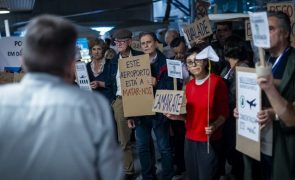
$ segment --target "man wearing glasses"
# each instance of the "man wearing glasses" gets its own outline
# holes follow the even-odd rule
[[[124,117],[123,109],[122,96],[120,80],[120,74],[118,66],[118,62],[120,59],[143,54],[142,52],[137,51],[133,50],[130,46],[132,41],[132,32],[125,29],[121,29],[114,32],[113,37],[115,38],[115,42],[118,52],[118,53],[111,61],[110,65],[109,78],[106,82],[106,86],[110,88],[112,96],[112,102],[113,100],[112,106],[117,126],[118,140],[122,149],[123,154],[124,166],[125,178],[126,180],[134,178],[134,161],[132,153],[132,148],[130,138],[132,133],[132,129],[128,128],[127,122],[127,118]]]

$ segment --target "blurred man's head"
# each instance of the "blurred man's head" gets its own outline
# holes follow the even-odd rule
[[[176,38],[172,41],[170,45],[173,50],[173,51],[175,55],[175,59],[182,60],[184,60],[186,54],[187,48],[185,44],[185,42],[183,38],[179,37],[177,38]]]
[[[117,48],[119,53],[123,53],[130,50],[129,49],[129,48],[131,44],[132,40],[132,32],[126,29],[120,29],[115,32],[114,32],[113,36],[115,40],[114,42],[115,42]]]
[[[277,56],[289,45],[290,41],[290,35],[291,31],[290,20],[288,16],[282,12],[268,12],[267,16],[268,16],[269,29],[270,37],[270,53],[274,55],[275,56]]]
[[[77,31],[72,23],[62,18],[56,16],[48,15],[44,15],[36,18],[31,21],[26,28],[26,34],[24,39],[23,54],[23,63],[24,67],[27,72],[38,72],[47,73],[60,76],[68,76],[69,71],[72,72],[70,66],[74,64],[76,47]]]
[[[166,44],[170,46],[170,45],[173,40],[174,39],[180,36],[178,31],[174,29],[172,29],[168,30],[165,34],[165,40]]]
[[[225,22],[217,22],[216,25],[216,38],[221,46],[223,46],[225,41],[228,37],[232,35],[232,22],[228,21],[223,21]]]

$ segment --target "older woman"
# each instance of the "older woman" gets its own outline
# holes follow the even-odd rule
[[[90,81],[90,85],[92,89],[101,92],[106,98],[110,99],[109,91],[107,90],[105,86],[105,82],[107,75],[109,65],[104,57],[104,55],[106,48],[105,44],[103,40],[98,38],[89,41],[89,53],[91,57],[91,62],[87,63],[87,65],[86,65]]]
[[[208,68],[209,64],[209,59],[196,59],[197,52],[192,52],[186,59],[186,63],[189,71],[194,78],[186,84],[186,96],[187,100],[186,109],[187,113],[179,115],[166,114],[167,117],[173,120],[182,120],[186,121],[185,157],[185,162],[187,173],[187,177],[189,180],[193,179],[204,180],[211,180],[218,179],[218,163],[219,159],[223,124],[228,114],[228,97],[223,95],[227,93],[227,88],[225,83],[222,78],[214,74],[209,74]],[[209,153],[207,152],[208,138],[210,136],[210,149]],[[209,108],[209,127],[208,124],[208,106]],[[208,92],[210,86],[210,95]],[[209,99],[209,105],[208,102],[208,97]]]

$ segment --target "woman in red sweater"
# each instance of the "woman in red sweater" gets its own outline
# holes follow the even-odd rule
[[[220,153],[221,147],[220,141],[222,136],[222,126],[228,115],[228,98],[226,85],[222,78],[214,74],[210,74],[208,70],[209,64],[208,59],[196,59],[197,52],[194,52],[186,58],[186,63],[189,71],[194,78],[187,83],[186,88],[186,96],[187,100],[186,109],[187,113],[179,115],[166,114],[167,117],[173,120],[182,120],[186,121],[185,157],[185,160],[187,172],[187,178],[190,180],[211,180],[218,179],[218,158]],[[208,124],[208,95],[209,97],[209,127]],[[209,139],[210,144],[209,151],[207,145]]]

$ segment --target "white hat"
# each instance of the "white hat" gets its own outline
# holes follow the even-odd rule
[[[212,61],[217,62],[219,61],[219,57],[218,56],[214,50],[211,46],[209,46],[205,48],[200,52],[196,55],[195,59],[199,59],[200,60],[204,59],[208,59]]]

